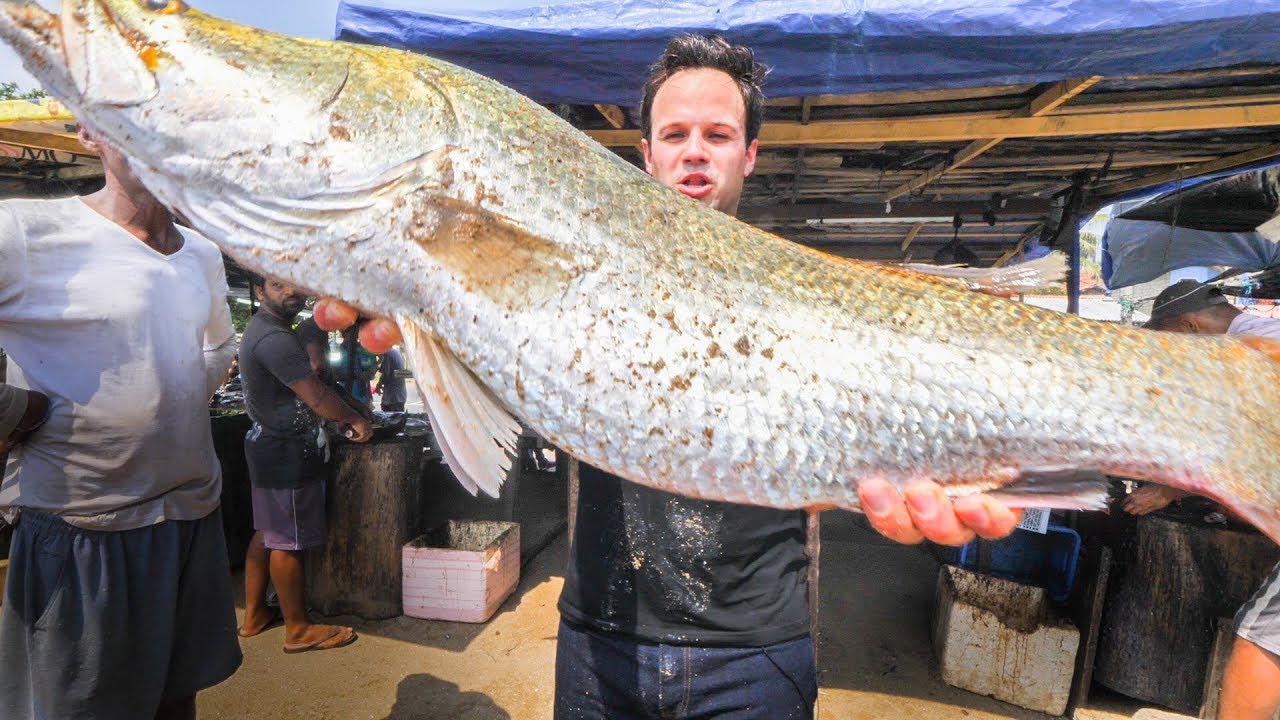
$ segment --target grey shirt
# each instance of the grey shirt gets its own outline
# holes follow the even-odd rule
[[[286,322],[266,312],[257,312],[250,321],[242,337],[240,355],[240,371],[248,414],[265,432],[275,435],[315,439],[321,420],[288,386],[305,379],[313,374],[309,358],[296,334]]]

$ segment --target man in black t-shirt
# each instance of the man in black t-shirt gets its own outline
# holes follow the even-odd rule
[[[254,423],[246,436],[245,451],[250,477],[255,531],[245,558],[245,613],[240,635],[247,638],[259,634],[276,620],[265,602],[268,577],[275,584],[285,625],[284,651],[290,653],[336,648],[349,644],[357,638],[352,627],[312,624],[305,609],[302,550],[324,544],[324,481],[327,456],[322,418],[348,426],[358,443],[372,438],[370,422],[321,381],[291,323],[308,299],[293,286],[269,276],[255,290],[262,306],[247,325],[240,348],[241,374],[247,411]]]
[[[806,513],[691,499],[651,489],[582,464],[574,534],[559,607],[562,617],[557,642],[555,720],[730,716],[742,719],[781,720],[812,717],[817,685],[807,597]],[[764,107],[760,84],[765,72],[749,50],[714,36],[685,35],[670,41],[646,85],[641,116],[642,145],[647,171],[665,185],[730,215],[736,214],[744,180],[753,168]],[[859,497],[872,525],[892,540],[962,544],[978,534],[991,538],[1009,534],[1018,516],[989,498],[963,498],[952,505],[935,483],[920,483],[901,495],[885,480],[868,478],[859,483]]]

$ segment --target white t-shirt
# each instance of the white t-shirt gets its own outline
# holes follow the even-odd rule
[[[1243,335],[1273,338],[1280,338],[1280,320],[1243,313],[1235,318],[1228,327],[1227,334],[1235,336]]]
[[[221,489],[221,471],[213,449],[207,400],[224,374],[234,350],[234,333],[226,300],[226,279],[220,253],[207,239],[181,228],[184,244],[178,252],[165,257],[77,199],[0,201],[0,345],[10,354],[9,383],[48,394],[51,408],[47,422],[12,452],[0,489],[0,511],[11,520],[17,507],[53,513],[79,528],[122,531],[173,519],[201,519],[217,507]]]

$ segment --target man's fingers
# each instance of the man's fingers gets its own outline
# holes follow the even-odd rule
[[[892,484],[880,478],[869,478],[859,483],[858,492],[861,507],[873,528],[887,538],[903,544],[917,544],[923,540],[924,536],[914,525],[900,494]]]
[[[358,317],[358,311],[354,307],[334,298],[322,298],[316,302],[313,313],[317,326],[322,330],[328,332],[344,330],[354,324]]]
[[[350,426],[351,434],[350,439],[355,442],[360,443],[366,442],[372,438],[373,432],[372,426],[366,421],[355,423]]]
[[[400,330],[394,321],[384,318],[374,318],[365,323],[359,330],[359,341],[366,349],[375,354],[382,354],[388,352],[391,348],[402,340]]]
[[[973,495],[957,498],[953,501],[955,513],[960,522],[972,530],[978,537],[989,540],[999,539],[1011,534],[1021,520],[1022,510],[1009,507],[999,500],[986,495]]]
[[[1145,515],[1165,507],[1171,503],[1174,498],[1175,492],[1158,485],[1145,485],[1136,489],[1125,498],[1122,507],[1128,513],[1134,515]]]
[[[913,522],[926,538],[936,543],[947,545],[964,545],[975,537],[975,532],[962,523],[957,516],[952,504],[938,484],[932,482],[916,484],[908,487],[905,492],[906,505]]]

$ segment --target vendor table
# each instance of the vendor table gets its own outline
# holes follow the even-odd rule
[[[431,432],[426,428],[410,429],[392,437],[361,444],[342,441],[333,442],[332,471],[326,493],[326,544],[306,553],[307,601],[312,608],[325,615],[353,614],[369,620],[400,616],[402,597],[402,546],[425,531],[423,513],[426,503],[422,474],[424,463],[429,460]]]

